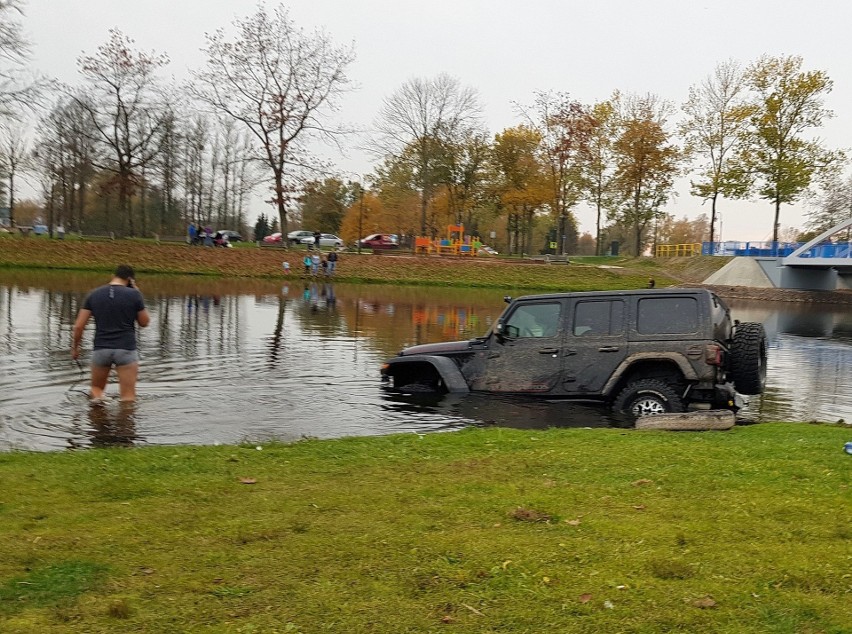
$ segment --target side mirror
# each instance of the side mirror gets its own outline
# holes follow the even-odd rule
[[[497,321],[494,326],[493,331],[496,338],[501,343],[505,341],[504,327],[504,323],[501,321]]]
[[[503,299],[505,303],[511,303],[512,301],[512,297],[507,295]]]

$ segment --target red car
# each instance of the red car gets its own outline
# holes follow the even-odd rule
[[[397,249],[399,246],[396,236],[387,234],[372,234],[359,241],[361,248],[382,249]]]

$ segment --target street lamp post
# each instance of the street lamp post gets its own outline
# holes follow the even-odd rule
[[[363,209],[364,205],[363,200],[364,193],[362,184],[359,188],[359,216],[358,233],[357,248],[357,252],[360,256],[361,250],[361,239],[363,235],[362,227],[363,221]]]

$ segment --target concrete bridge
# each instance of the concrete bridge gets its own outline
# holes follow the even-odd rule
[[[825,290],[852,289],[852,241],[848,237],[852,232],[852,218],[849,218],[783,257],[737,257],[704,282],[721,285],[783,288],[805,290]],[[828,238],[847,231],[847,239],[843,242],[829,242]]]

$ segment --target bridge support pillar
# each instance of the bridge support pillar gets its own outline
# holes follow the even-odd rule
[[[792,267],[788,265],[781,268],[781,283],[778,285],[782,288],[805,290],[818,290],[833,291],[838,288],[838,273],[836,269],[830,268],[816,268]]]

